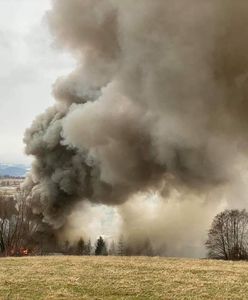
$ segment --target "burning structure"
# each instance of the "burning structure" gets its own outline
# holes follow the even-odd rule
[[[33,166],[24,186],[30,193],[30,203],[34,214],[39,215],[43,224],[53,232],[60,231],[66,226],[69,216],[80,201],[117,206],[123,221],[123,230],[136,245],[139,241],[135,236],[148,231],[157,240],[157,249],[176,250],[180,245],[175,246],[175,236],[183,245],[182,238],[191,225],[192,215],[197,216],[201,230],[220,206],[247,205],[238,191],[244,191],[247,159],[246,154],[248,118],[247,96],[248,38],[247,2],[242,0],[234,2],[230,0],[190,0],[186,1],[164,0],[152,1],[148,0],[126,1],[104,0],[53,0],[53,10],[48,12],[47,17],[56,44],[69,50],[77,61],[76,69],[66,77],[59,78],[52,87],[56,103],[34,121],[31,127],[25,132],[26,154],[34,156]],[[144,214],[147,209],[138,195],[154,192],[158,195],[159,204],[152,219]],[[190,233],[199,239],[199,231]]]

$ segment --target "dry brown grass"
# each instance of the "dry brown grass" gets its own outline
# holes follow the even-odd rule
[[[248,299],[248,263],[242,262],[228,262],[205,260],[172,259],[139,257],[62,257],[44,257],[6,258],[0,259],[0,299],[125,299],[243,299]]]

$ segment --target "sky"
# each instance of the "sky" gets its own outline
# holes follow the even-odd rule
[[[29,127],[36,116],[41,113],[48,107],[54,104],[54,100],[51,94],[53,84],[58,77],[70,73],[75,67],[75,61],[69,54],[61,49],[56,48],[47,26],[45,17],[46,11],[51,8],[51,0],[0,0],[0,163],[21,164],[29,165],[32,161],[32,157],[27,157],[24,153],[24,145],[22,141],[25,129]],[[117,210],[111,208],[100,206],[88,206],[84,218],[86,222],[82,222],[82,210],[79,210],[73,214],[71,228],[76,227],[75,234],[82,231],[87,222],[87,234],[94,240],[101,234],[107,239],[117,234],[117,231],[119,219],[113,217]],[[110,226],[114,222],[116,226]]]
[[[0,163],[20,163],[29,164],[31,159],[24,154],[23,135],[26,128],[30,126],[36,115],[42,113],[47,107],[52,105],[54,101],[51,94],[52,85],[55,81],[57,77],[68,74],[74,67],[74,60],[69,54],[56,47],[47,27],[45,16],[46,12],[51,6],[50,0],[0,0]]]

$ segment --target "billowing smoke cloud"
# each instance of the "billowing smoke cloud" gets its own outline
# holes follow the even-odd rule
[[[26,152],[36,157],[26,186],[31,192],[31,201],[34,212],[41,214],[45,222],[56,228],[62,228],[76,204],[83,200],[110,205],[121,205],[138,193],[156,190],[164,198],[169,198],[174,189],[187,195],[202,195],[217,186],[224,186],[238,178],[246,160],[248,116],[248,68],[248,5],[247,1],[215,0],[190,0],[186,1],[164,0],[152,1],[148,0],[126,1],[104,0],[53,0],[53,9],[46,15],[56,44],[71,51],[77,61],[77,68],[67,78],[59,78],[54,85],[53,91],[56,101],[55,105],[37,118],[25,134]],[[127,219],[129,210],[123,208],[123,213]]]

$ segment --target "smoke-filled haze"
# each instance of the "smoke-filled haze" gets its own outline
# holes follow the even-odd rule
[[[217,0],[190,0],[186,1],[164,0],[151,1],[147,0],[127,1],[103,0],[54,0],[52,9],[47,13],[46,18],[56,46],[71,53],[76,61],[76,68],[69,75],[59,77],[53,85],[54,105],[36,119],[25,134],[26,153],[35,157],[31,173],[25,187],[31,191],[31,202],[34,212],[42,214],[43,222],[47,223],[55,230],[66,233],[77,223],[87,231],[87,222],[76,221],[75,211],[81,206],[83,214],[87,214],[90,204],[102,204],[113,207],[118,213],[119,229],[137,250],[141,240],[150,239],[157,254],[199,256],[204,255],[203,245],[208,227],[214,214],[225,207],[246,207],[248,107],[247,103],[248,31],[248,5],[245,1]]]

